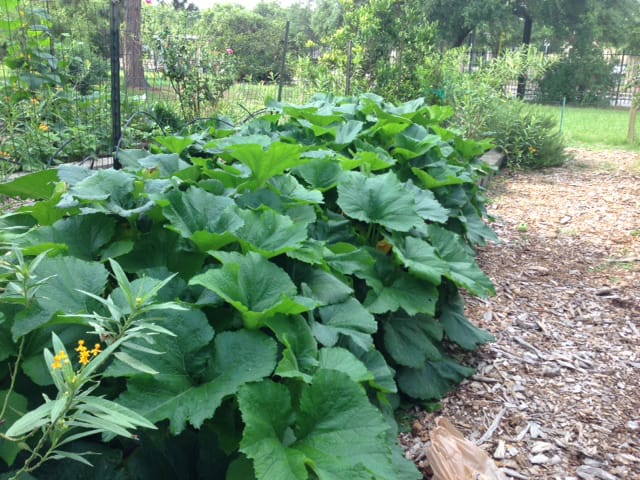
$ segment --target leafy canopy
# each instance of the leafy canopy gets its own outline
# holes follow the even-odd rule
[[[396,107],[371,94],[353,98],[319,96],[306,106],[270,104],[271,114],[231,130],[211,124],[202,132],[158,140],[153,152],[122,152],[124,170],[92,171],[70,166],[3,185],[2,192],[41,200],[36,206],[26,205],[3,219],[3,234],[15,247],[4,257],[0,309],[0,371],[8,373],[18,360],[22,367],[14,391],[8,395],[11,379],[0,373],[0,399],[9,395],[6,421],[12,422],[28,406],[41,404],[41,385],[52,384],[41,355],[54,331],[61,345],[72,345],[89,330],[97,341],[105,340],[99,320],[125,316],[156,295],[159,302],[139,319],[156,333],[147,342],[125,341],[100,374],[105,380],[95,391],[157,426],[158,433],[141,433],[143,442],[132,446],[131,461],[118,463],[113,472],[125,479],[151,474],[160,467],[146,459],[170,452],[172,466],[195,477],[225,471],[228,478],[256,479],[419,478],[415,467],[403,459],[386,412],[393,395],[422,400],[438,399],[473,372],[451,355],[458,347],[470,351],[493,338],[466,320],[460,289],[482,296],[493,294],[493,287],[476,263],[472,246],[495,238],[483,221],[485,212],[478,178],[490,170],[475,157],[486,147],[463,139],[439,125],[451,112],[418,99]],[[0,457],[11,468],[18,468],[24,444],[1,445]],[[107,437],[101,451],[111,449],[117,459],[121,445]],[[85,437],[82,449],[92,450],[96,440]]]

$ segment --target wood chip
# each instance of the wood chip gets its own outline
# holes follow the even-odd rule
[[[493,200],[486,209],[499,220],[492,225],[502,242],[480,248],[477,257],[481,267],[495,284],[497,295],[484,301],[465,294],[468,319],[491,332],[498,340],[462,357],[461,361],[476,368],[478,374],[442,401],[443,414],[453,419],[469,439],[479,439],[488,433],[502,408],[508,409],[482,445],[493,454],[509,478],[572,480],[640,479],[640,398],[637,394],[640,383],[640,238],[634,232],[640,228],[640,158],[639,152],[591,152],[574,149],[576,160],[589,168],[564,167],[532,172],[516,172],[494,177],[486,194]],[[434,414],[423,412],[418,420],[424,425],[422,432],[400,437],[426,478],[432,477],[419,452],[423,437],[433,427]],[[530,227],[525,237],[516,228],[523,222]],[[546,457],[546,463],[530,463],[530,458],[542,461]],[[620,168],[636,165],[634,172]]]

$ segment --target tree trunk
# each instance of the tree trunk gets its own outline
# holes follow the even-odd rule
[[[127,88],[147,88],[148,85],[145,79],[144,74],[142,54],[141,31],[141,0],[124,0],[125,14],[124,58],[124,68]]]
[[[523,39],[522,43],[528,47],[531,43],[532,23],[532,17],[528,13],[524,13],[524,24]],[[524,100],[525,96],[527,79],[526,72],[522,72],[519,76],[517,82],[517,99]]]
[[[638,108],[635,99],[630,110],[630,114],[629,118],[628,129],[627,140],[629,144],[633,144],[635,139],[635,129],[636,119]]]

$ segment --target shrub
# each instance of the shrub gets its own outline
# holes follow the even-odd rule
[[[526,104],[516,101],[510,101],[504,103],[495,113],[489,122],[490,134],[494,139],[496,146],[505,153],[508,167],[518,169],[534,169],[559,166],[563,164],[567,157],[564,148],[562,136],[557,129],[557,122],[550,116],[537,113],[529,108]]]
[[[617,80],[611,66],[603,57],[602,52],[591,52],[586,54],[575,53],[550,67],[539,82],[539,100],[545,102],[560,102],[564,96],[567,101],[587,105],[608,104],[608,94],[615,86]]]
[[[465,49],[451,50],[424,67],[421,75],[431,91],[441,93],[436,101],[448,104],[453,108],[454,114],[451,123],[471,138],[492,138],[496,146],[505,152],[509,166],[513,168],[540,168],[561,165],[565,158],[563,141],[560,134],[554,132],[555,122],[550,118],[534,114],[520,101],[507,97],[506,90],[508,84],[516,80],[519,72],[528,71],[530,78],[534,78],[549,67],[548,60],[533,51],[506,52],[502,57],[488,61],[473,72],[465,72],[460,68],[465,62],[469,52]]]
[[[453,123],[464,132],[466,136],[473,138],[483,138],[490,129],[489,122],[493,115],[504,105],[507,98],[507,87],[517,79],[521,72],[528,72],[529,78],[534,79],[549,67],[549,60],[533,49],[528,50],[506,51],[499,57],[490,60],[482,64],[471,72],[467,72],[464,67],[469,57],[469,51],[465,47],[447,51],[443,55],[432,58],[430,63],[421,68],[425,91],[441,92],[442,101],[454,108]]]
[[[14,469],[33,470],[49,459],[87,460],[83,452],[101,452],[91,463],[121,478],[162,478],[169,467],[191,478],[221,476],[231,479],[419,478],[416,468],[402,458],[389,417],[396,394],[422,400],[438,399],[474,371],[458,362],[459,349],[472,350],[493,337],[466,320],[460,288],[481,296],[494,294],[493,285],[476,264],[471,246],[496,237],[483,222],[484,200],[477,181],[488,169],[476,159],[489,145],[466,140],[441,125],[451,113],[448,107],[428,106],[420,99],[394,107],[373,94],[351,99],[317,98],[306,106],[270,104],[271,113],[235,129],[220,121],[197,135],[158,137],[152,149],[120,152],[123,170],[89,171],[76,166],[63,166],[0,185],[0,193],[41,200],[4,217],[0,233],[8,247],[2,261],[4,290],[0,297],[0,372],[0,399],[4,400],[0,457]],[[76,467],[67,461],[40,469],[55,478],[66,478]],[[18,420],[16,412],[31,411]]]

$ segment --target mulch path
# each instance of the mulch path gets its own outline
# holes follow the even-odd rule
[[[573,149],[574,159],[564,167],[525,173],[500,173],[489,186],[489,213],[495,217],[494,227],[502,242],[479,249],[479,262],[496,286],[497,296],[487,300],[467,297],[468,315],[475,323],[493,332],[497,342],[483,346],[471,359],[478,373],[442,402],[442,410],[433,414],[415,410],[411,431],[400,436],[408,457],[414,460],[428,480],[432,475],[424,453],[435,418],[445,415],[470,441],[482,440],[481,445],[511,479],[640,479],[640,156],[626,152],[595,152]]]

